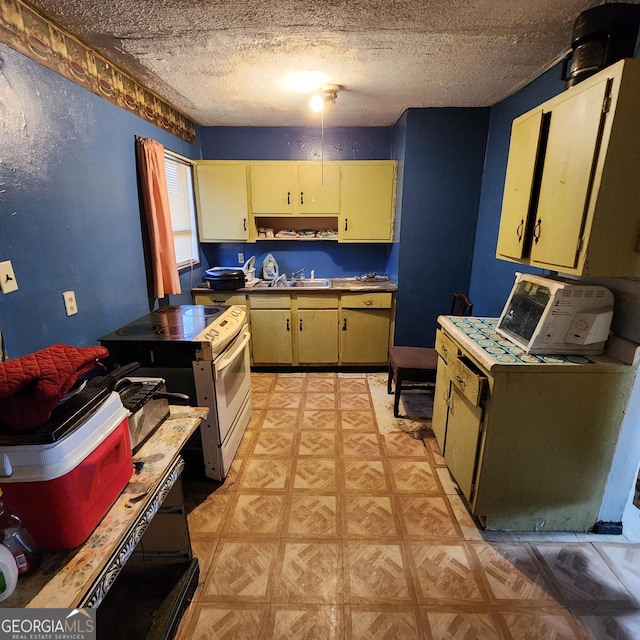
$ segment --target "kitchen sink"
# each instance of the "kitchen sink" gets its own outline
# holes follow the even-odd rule
[[[285,281],[281,281],[274,287],[271,286],[271,282],[267,281],[262,281],[255,284],[253,288],[255,289],[274,288],[294,288],[319,289],[331,287],[332,281],[328,278],[316,278],[312,279],[289,279]]]
[[[326,278],[322,279],[318,278],[312,279],[304,279],[289,281],[289,286],[296,288],[326,288],[331,286],[331,279]]]

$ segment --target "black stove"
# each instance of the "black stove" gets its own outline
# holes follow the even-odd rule
[[[100,342],[129,340],[134,341],[180,341],[189,342],[204,331],[228,307],[222,306],[181,305],[165,307],[149,313],[100,338]]]
[[[132,362],[138,362],[143,369],[147,367],[177,367],[191,369],[193,361],[198,359],[198,351],[201,345],[193,340],[218,321],[229,306],[180,305],[164,307],[149,313],[99,338],[100,343],[109,350],[110,356],[109,364],[114,368],[126,365]],[[163,371],[154,375],[167,379]],[[190,392],[174,388],[169,391]],[[143,376],[154,376],[145,370]]]

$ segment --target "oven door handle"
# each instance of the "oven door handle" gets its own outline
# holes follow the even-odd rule
[[[246,332],[230,354],[226,356],[219,361],[214,363],[216,372],[220,372],[232,364],[244,349],[248,343],[250,339],[250,334]]]

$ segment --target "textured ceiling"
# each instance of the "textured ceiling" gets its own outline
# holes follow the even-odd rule
[[[312,91],[294,91],[286,83],[292,74],[311,71],[321,74],[326,82],[343,86],[335,103],[326,105],[325,126],[384,126],[393,124],[408,107],[490,106],[513,93],[555,63],[569,48],[573,24],[579,13],[601,2],[586,0],[321,0],[310,2],[283,0],[30,0],[29,4],[120,67],[198,123],[211,126],[300,126],[319,122],[319,117],[307,108]]]

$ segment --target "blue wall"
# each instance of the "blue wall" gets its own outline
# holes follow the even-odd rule
[[[306,128],[203,128],[201,138],[202,154],[205,159],[260,159],[305,160],[324,158],[330,160],[352,160],[397,159],[399,164],[394,244],[339,244],[335,242],[275,242],[203,244],[203,251],[209,263],[224,266],[237,266],[237,252],[243,252],[245,259],[254,254],[258,270],[267,253],[273,253],[282,272],[289,273],[302,268],[315,270],[317,276],[334,277],[350,276],[372,271],[389,276],[399,286],[395,344],[433,345],[437,316],[448,311],[453,290],[468,292],[489,114],[489,109],[409,109],[393,128],[326,128],[323,143],[319,130]]]
[[[0,165],[0,260],[12,260],[20,290],[0,297],[0,323],[10,355],[17,357],[60,341],[80,346],[96,343],[99,336],[147,312],[158,303],[149,294],[135,166],[135,135],[156,138],[169,149],[191,158],[224,159],[351,160],[398,159],[400,172],[395,243],[339,244],[335,242],[278,242],[202,244],[203,267],[182,275],[183,293],[161,303],[190,303],[189,287],[200,282],[202,269],[214,265],[237,265],[237,252],[256,256],[258,267],[268,251],[275,254],[283,272],[313,268],[318,276],[348,276],[373,271],[391,276],[400,286],[399,333],[399,344],[433,340],[436,315],[446,309],[451,291],[468,284],[470,265],[469,239],[475,234],[476,181],[480,179],[487,110],[410,110],[395,127],[325,129],[323,139],[320,128],[198,128],[199,146],[188,144],[39,65],[1,44],[0,99],[4,115],[3,161]],[[67,318],[61,292],[75,290],[79,313]]]
[[[477,226],[470,291],[470,297],[474,304],[474,315],[494,317],[499,316],[514,283],[516,271],[542,273],[542,271],[499,259],[495,257],[512,122],[517,117],[563,91],[565,87],[561,79],[560,64],[545,73],[517,93],[492,107]]]
[[[404,168],[401,195],[401,212],[400,244],[398,248],[398,286],[395,343],[401,345],[433,346],[437,324],[437,316],[449,311],[452,293],[469,291],[470,278],[489,114],[489,109],[409,109],[399,123],[399,144],[404,144],[403,163]]]
[[[0,261],[11,260],[20,290],[0,296],[0,322],[9,356],[17,357],[59,342],[80,346],[95,344],[101,335],[149,311],[155,301],[149,297],[144,259],[135,162],[134,136],[153,137],[171,150],[191,158],[199,156],[198,149],[63,78],[0,43],[0,112],[3,116],[0,167]],[[62,293],[67,290],[75,291],[79,314],[67,318]],[[189,302],[189,274],[183,277],[183,295],[170,297],[170,302]]]
[[[336,160],[387,160],[391,158],[391,145],[393,133],[391,127],[325,127],[323,140],[321,128],[301,127],[203,127],[199,133],[203,159],[238,160]]]
[[[352,160],[387,160],[391,158],[392,129],[388,127],[373,127],[325,128],[323,139],[320,127],[208,127],[201,129],[200,136],[203,159],[223,160]],[[246,259],[255,254],[257,275],[260,275],[260,267],[267,254],[272,253],[276,259],[281,273],[290,273],[304,267],[307,277],[313,268],[317,277],[346,277],[373,271],[379,274],[387,274],[387,265],[390,246],[384,243],[340,244],[335,241],[306,241],[303,245],[299,242],[261,240],[255,243],[203,243],[202,250],[210,265],[238,266],[237,252],[243,252]]]

